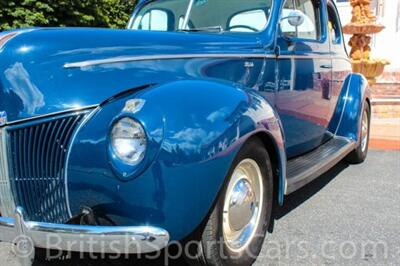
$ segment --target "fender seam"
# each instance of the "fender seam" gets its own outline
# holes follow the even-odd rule
[[[350,93],[350,87],[353,76],[351,75],[349,80],[349,84],[347,88],[346,96],[345,97],[345,101],[341,115],[340,119],[339,120],[338,125],[337,127],[334,135],[336,136],[338,132],[342,122],[344,116],[345,110],[347,106],[349,93]]]

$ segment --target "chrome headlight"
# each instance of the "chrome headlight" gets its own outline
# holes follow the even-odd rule
[[[136,165],[142,161],[146,152],[147,142],[146,134],[141,124],[130,118],[125,117],[115,123],[112,129],[111,134],[111,145],[113,152],[117,158],[130,165]]]

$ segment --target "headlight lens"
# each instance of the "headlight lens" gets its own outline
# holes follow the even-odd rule
[[[124,118],[115,123],[111,132],[111,143],[113,151],[117,157],[125,163],[132,165],[136,165],[142,161],[144,157],[147,145],[147,140],[145,132],[141,124],[130,118]]]

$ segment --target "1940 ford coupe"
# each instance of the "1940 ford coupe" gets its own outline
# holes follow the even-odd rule
[[[195,243],[195,255],[186,257],[192,262],[204,265],[251,265],[259,253],[272,217],[273,206],[283,204],[284,196],[309,183],[344,158],[353,163],[362,163],[367,156],[371,107],[367,81],[362,75],[352,73],[345,47],[338,12],[332,0],[143,0],[138,3],[126,30],[34,28],[0,33],[0,240],[17,244],[23,252],[23,262],[30,264],[33,254],[26,251],[33,247],[71,251],[113,253],[145,253],[159,251],[172,242]]]

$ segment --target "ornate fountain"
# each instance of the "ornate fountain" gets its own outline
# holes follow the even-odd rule
[[[370,45],[371,41],[371,35],[381,32],[385,27],[377,22],[376,16],[371,13],[370,6],[371,0],[350,0],[352,7],[352,18],[351,22],[343,27],[343,33],[353,35],[350,40],[349,44],[351,48],[350,56],[352,60],[353,72],[360,73],[364,75],[368,80],[370,84],[374,84],[376,82],[376,78],[382,74],[384,70],[384,67],[390,63],[388,60],[382,59],[371,59],[370,56],[371,49]]]

